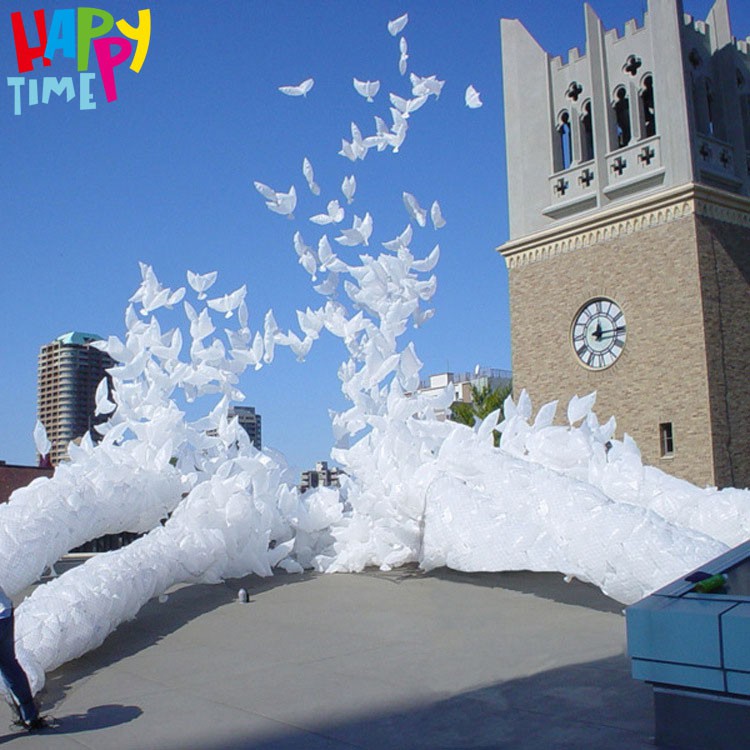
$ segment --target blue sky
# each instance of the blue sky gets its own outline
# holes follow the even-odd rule
[[[412,249],[420,255],[441,243],[435,318],[412,335],[427,373],[470,370],[477,365],[511,368],[507,275],[495,248],[508,238],[499,34],[500,17],[518,17],[546,50],[557,55],[584,43],[583,4],[577,0],[418,0],[407,2],[345,0],[251,0],[134,2],[122,0],[95,5],[135,25],[138,8],[151,7],[152,31],[149,51],[140,73],[116,69],[117,101],[106,103],[99,78],[91,85],[97,109],[81,111],[78,99],[27,106],[16,116],[7,77],[17,75],[9,13],[20,10],[29,28],[33,9],[76,6],[18,0],[0,13],[0,125],[3,135],[3,292],[0,303],[3,337],[0,359],[0,458],[14,464],[34,462],[32,431],[36,417],[36,359],[40,346],[71,329],[123,336],[126,301],[140,282],[138,260],[151,264],[164,285],[185,286],[185,270],[220,272],[214,291],[224,294],[247,282],[252,328],[259,327],[269,306],[283,329],[294,325],[294,309],[321,304],[294,252],[291,237],[297,227],[310,245],[322,232],[303,218],[324,210],[346,174],[356,174],[358,186],[353,212],[373,214],[376,242],[391,239],[407,224],[400,193],[406,189],[427,206],[438,198],[448,223],[440,232],[418,230]],[[245,376],[244,391],[264,419],[264,442],[284,452],[293,464],[304,467],[327,457],[332,442],[328,409],[343,407],[336,370],[345,353],[339,340],[319,340],[303,365],[285,348],[271,366]],[[352,120],[368,135],[376,113],[389,121],[387,92],[410,96],[409,78],[398,75],[398,39],[387,34],[386,22],[408,11],[409,71],[446,80],[442,97],[415,113],[401,153],[373,153],[355,164],[336,154]],[[300,197],[295,224],[269,212],[251,183],[256,179],[285,192],[293,182]],[[592,2],[608,29],[642,16],[643,0]],[[78,90],[76,66],[58,57],[50,68],[36,67],[26,78],[73,75]],[[731,5],[734,34],[750,35],[750,4],[736,0]],[[372,105],[354,93],[352,78],[381,80],[381,91]],[[276,88],[313,77],[316,85],[305,99],[285,97]],[[307,191],[300,168],[305,155],[311,160],[323,194],[317,199]],[[472,111],[464,106],[464,90],[470,82],[480,91],[485,106]],[[685,0],[685,10],[703,19],[711,5],[705,0]],[[165,317],[165,327],[180,319]]]

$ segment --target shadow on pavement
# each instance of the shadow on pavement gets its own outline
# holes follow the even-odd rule
[[[654,747],[652,694],[650,687],[630,678],[627,659],[623,656],[559,668],[477,689],[430,704],[354,717],[350,721],[293,727],[269,737],[248,736],[214,742],[203,733],[192,746],[204,750],[341,750],[356,748],[371,750],[448,750],[462,748],[490,748],[513,750],[647,750]],[[183,741],[162,750],[187,750]]]
[[[52,718],[50,729],[45,731],[56,734],[70,734],[96,730],[125,724],[138,718],[143,712],[140,707],[131,705],[109,704],[90,708],[84,713],[71,714],[63,716],[56,716]]]
[[[36,737],[43,737],[48,735],[71,734],[77,734],[125,724],[136,719],[143,713],[142,709],[136,706],[125,706],[117,704],[108,704],[90,708],[85,714],[72,714],[59,717],[47,716],[50,725],[45,729],[32,734]],[[20,735],[27,735],[26,731],[20,728],[13,727],[10,734],[0,736],[0,745],[15,739]]]
[[[564,586],[559,585],[563,577],[561,573],[531,573],[527,571],[492,572],[461,572],[446,568],[439,568],[422,574],[438,579],[494,588],[501,588],[551,600],[560,603],[584,607],[607,613],[622,614],[625,606],[602,593],[600,589],[590,584],[574,579]],[[533,588],[529,586],[530,577],[533,577]]]
[[[42,710],[48,712],[63,699],[69,689],[77,682],[127,657],[138,653],[179,629],[195,618],[236,600],[238,588],[245,588],[251,595],[280,586],[303,582],[316,574],[310,573],[291,575],[281,573],[268,578],[251,575],[241,579],[231,579],[219,584],[192,584],[181,585],[170,591],[168,600],[163,604],[153,598],[143,607],[132,621],[122,624],[114,631],[127,636],[114,639],[109,636],[101,646],[75,660],[68,662],[48,675],[46,683],[39,695]]]

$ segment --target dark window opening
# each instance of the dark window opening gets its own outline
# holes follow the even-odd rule
[[[594,150],[593,129],[591,109],[591,102],[587,101],[584,106],[581,118],[582,144],[582,161],[588,161],[594,159]]]
[[[691,79],[696,129],[701,133],[708,133],[708,118],[706,108],[705,98],[702,94],[703,88],[703,79],[691,74]]]
[[[572,137],[568,112],[563,112],[560,117],[560,124],[557,129],[558,133],[560,146],[561,166],[563,170],[568,169],[572,163]]]
[[[715,123],[714,98],[710,83],[707,79],[705,82],[705,90],[708,121],[708,131],[710,135],[715,135]]]
[[[674,445],[673,426],[671,422],[667,423],[662,423],[659,425],[660,443],[660,456],[665,457],[674,455]]]
[[[625,88],[621,86],[615,91],[615,102],[614,106],[616,131],[617,147],[620,148],[627,146],[631,138],[631,133],[629,103]]]
[[[654,103],[653,84],[652,76],[647,76],[643,82],[643,89],[641,93],[641,99],[643,116],[644,130],[645,137],[650,137],[656,135],[656,123]]]

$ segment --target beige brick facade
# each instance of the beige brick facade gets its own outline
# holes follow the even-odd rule
[[[721,201],[718,192],[690,186],[684,188],[561,228],[506,244],[502,250],[509,268],[514,388],[526,388],[537,408],[548,401],[560,400],[558,420],[563,421],[568,398],[597,390],[596,411],[602,421],[615,414],[618,424],[617,437],[628,433],[638,442],[644,461],[700,485],[750,485],[750,391],[747,368],[750,357],[750,234],[748,206],[735,206],[722,221],[705,215]],[[627,320],[627,340],[622,354],[612,367],[596,372],[580,365],[571,345],[571,322],[585,302],[599,296],[612,299],[621,306]],[[673,424],[674,455],[661,457],[659,423]]]
[[[721,486],[750,486],[750,228],[698,216],[696,220],[705,325],[716,483]]]

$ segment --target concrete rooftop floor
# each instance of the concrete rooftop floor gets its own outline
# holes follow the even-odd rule
[[[565,583],[559,574],[430,572],[402,569],[387,573],[278,575],[271,579],[251,577],[218,585],[181,586],[172,592],[166,604],[150,601],[133,621],[123,624],[99,649],[52,672],[40,697],[44,713],[56,719],[56,727],[32,736],[10,728],[11,711],[0,703],[0,745],[10,741],[19,750],[227,749],[340,750],[347,748],[504,748],[637,749],[654,747],[651,688],[630,678],[622,606],[582,582]],[[242,585],[250,592],[250,603],[239,604],[235,594]]]

